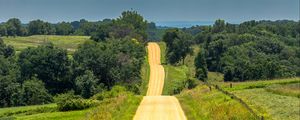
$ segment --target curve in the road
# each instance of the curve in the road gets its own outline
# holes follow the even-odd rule
[[[164,84],[164,80],[165,74],[163,66],[160,63],[160,49],[158,44],[156,43],[148,43],[148,59],[150,67],[150,76],[147,94],[143,99],[137,110],[137,111],[134,117],[134,120],[186,120],[186,118],[182,109],[176,97],[172,96],[161,96]]]

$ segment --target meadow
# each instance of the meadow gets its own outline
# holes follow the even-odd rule
[[[176,96],[180,102],[183,109],[188,119],[193,120],[208,120],[212,119],[217,120],[243,120],[247,119],[249,120],[256,119],[254,115],[249,112],[244,106],[235,100],[212,87],[211,89],[202,83],[200,86],[199,84],[196,88],[189,90],[184,90],[181,94],[177,95]]]
[[[262,116],[266,119],[274,119],[278,120],[281,119],[292,120],[300,118],[300,108],[299,110],[300,102],[299,92],[300,90],[300,77],[294,78],[279,79],[269,80],[254,81],[242,82],[218,82],[212,83],[219,85],[223,90],[228,91],[244,101],[250,108],[254,110],[257,115]]]
[[[90,40],[90,37],[88,36],[68,36],[50,35],[32,35],[34,36],[18,37],[3,37],[4,42],[8,45],[12,45],[15,49],[17,53],[24,49],[28,47],[36,47],[36,46],[45,44],[49,42],[53,43],[56,46],[60,48],[66,49],[68,52],[68,54],[72,54],[77,48],[78,46],[86,41]]]

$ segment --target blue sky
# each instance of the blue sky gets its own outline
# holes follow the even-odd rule
[[[220,18],[230,22],[239,22],[249,20],[277,20],[282,19],[299,20],[299,0],[0,0],[0,22],[3,22],[10,18],[15,17],[19,18],[22,22],[26,23],[30,21],[30,20],[39,19],[45,20],[53,23],[61,21],[70,21],[79,20],[83,18],[92,21],[100,20],[106,18],[115,18],[119,16],[122,11],[132,9],[136,10],[148,20],[157,22],[158,21],[213,21]]]

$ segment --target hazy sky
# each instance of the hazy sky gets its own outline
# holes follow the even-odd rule
[[[20,18],[22,22],[27,22],[34,19],[42,19],[50,22],[71,21],[82,19],[82,18],[94,21],[106,18],[115,18],[119,16],[122,11],[132,9],[136,10],[145,17],[148,21],[213,21],[219,18],[232,22],[237,22],[254,19],[257,20],[265,19],[270,20],[286,19],[293,20],[299,20],[299,0],[0,0],[0,22],[6,21],[8,19],[14,17]]]

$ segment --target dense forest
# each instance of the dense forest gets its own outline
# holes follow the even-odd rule
[[[141,22],[143,19],[142,15],[137,17],[133,15],[136,13],[127,12],[123,12],[121,16],[127,17],[123,19],[122,18],[112,19],[106,19],[99,21],[94,22],[83,19],[79,21],[68,22],[50,23],[45,21],[39,20],[33,20],[26,24],[22,23],[18,18],[12,18],[7,21],[0,24],[0,36],[19,36],[42,35],[79,35],[92,36],[92,39],[97,40],[95,41],[103,40],[108,37],[122,38],[126,36],[130,36],[135,38],[139,40],[156,40],[160,39],[161,33],[162,30],[158,30],[154,22],[149,22],[145,21]]]
[[[146,54],[144,46],[147,39],[146,30],[148,23],[136,11],[125,11],[119,18],[111,20],[105,20],[98,25],[94,26],[93,24],[99,24],[88,22],[78,25],[78,29],[74,32],[73,24],[64,22],[54,25],[39,20],[30,22],[28,27],[21,26],[19,19],[11,19],[2,26],[2,35],[4,25],[4,35],[17,36],[41,34],[55,34],[66,35],[80,32],[81,31],[85,33],[82,35],[91,35],[94,41],[89,41],[79,46],[79,48],[71,57],[67,55],[67,50],[56,47],[51,42],[37,47],[30,47],[17,54],[12,46],[6,45],[0,37],[0,107],[18,106],[22,105],[43,104],[53,102],[53,97],[61,93],[76,94],[83,98],[89,98],[95,94],[111,89],[115,85],[120,85],[124,86],[129,90],[136,93],[140,92],[138,87],[141,83],[140,70]],[[97,27],[94,31],[87,27]]]
[[[227,23],[223,20],[217,20],[213,26],[201,26],[183,29],[186,33],[194,35],[193,42],[200,45],[202,49],[201,52],[196,59],[195,63],[202,63],[200,64],[196,64],[197,72],[197,77],[205,81],[207,70],[224,73],[224,81],[240,81],[251,80],[268,79],[290,77],[300,76],[300,22],[288,21],[289,20],[271,21],[249,21],[238,24],[231,24]]]
[[[31,21],[27,24],[22,24],[19,19],[13,18],[4,23],[0,23],[0,36],[8,36],[53,35],[83,35],[90,36],[93,41],[89,41],[79,46],[79,47],[72,56],[68,56],[66,50],[55,46],[51,43],[46,44],[36,47],[29,47],[17,54],[12,46],[6,45],[0,37],[0,99],[0,107],[17,106],[23,105],[42,104],[53,102],[55,97],[59,94],[64,93],[79,95],[82,98],[89,98],[96,94],[111,89],[116,85],[121,85],[133,92],[139,94],[139,87],[141,84],[140,70],[145,58],[146,52],[144,48],[147,41],[160,39],[165,42],[167,47],[166,56],[168,63],[174,65],[183,64],[185,57],[189,54],[194,54],[192,46],[197,46],[201,48],[195,59],[196,77],[200,80],[206,81],[208,71],[214,71],[224,73],[224,81],[240,81],[266,79],[300,76],[300,22],[283,20],[279,21],[249,21],[238,24],[233,24],[227,23],[223,20],[216,20],[214,25],[210,26],[196,26],[189,28],[171,28],[166,30],[158,29],[154,22],[148,23],[144,18],[135,11],[125,11],[119,18],[113,19],[105,19],[101,21],[94,22],[90,22],[83,19],[79,21],[69,22],[63,22],[54,24],[40,20],[35,20]]]

